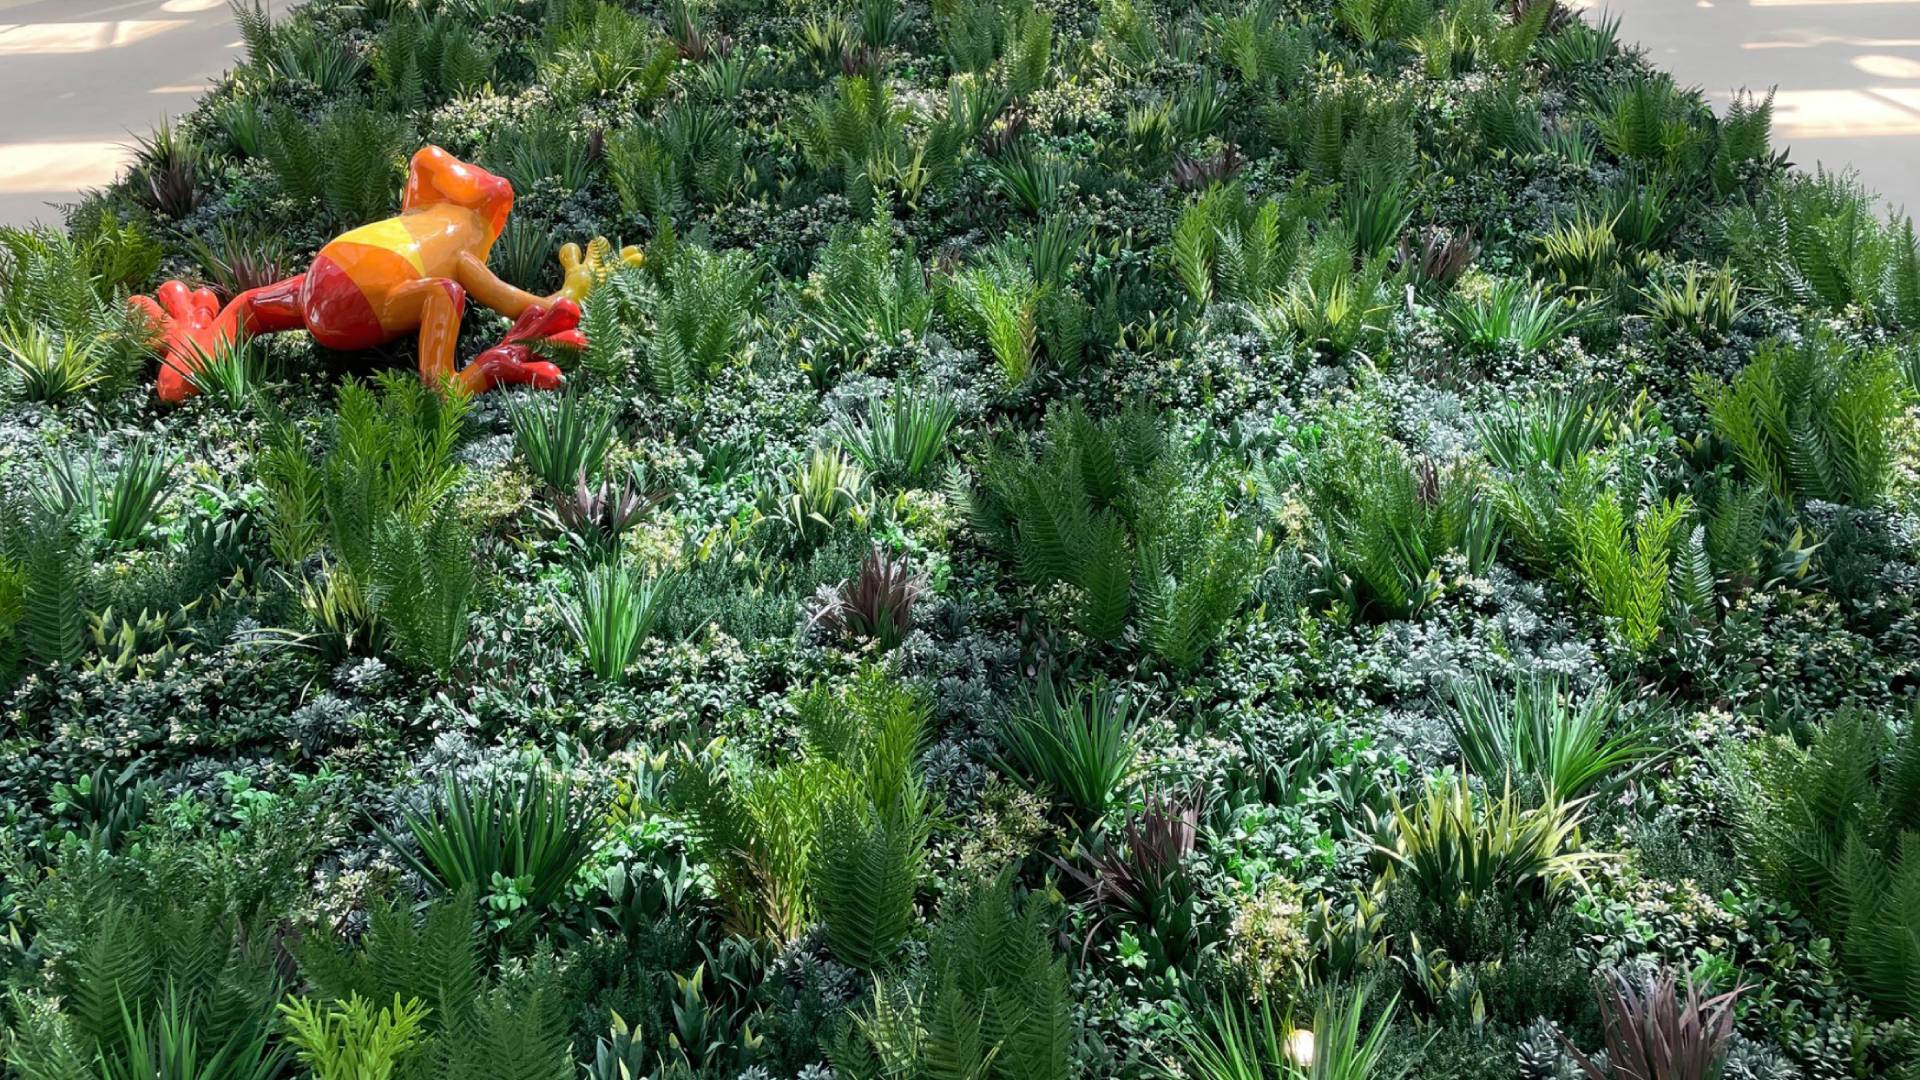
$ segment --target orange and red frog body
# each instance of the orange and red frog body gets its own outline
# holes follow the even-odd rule
[[[237,295],[222,309],[211,291],[169,280],[152,297],[136,296],[131,301],[155,325],[162,362],[155,389],[162,400],[176,403],[197,391],[193,374],[221,348],[244,337],[303,328],[323,347],[345,350],[367,349],[417,330],[421,377],[436,388],[450,380],[469,393],[504,384],[529,384],[542,389],[558,388],[563,379],[557,366],[539,359],[527,343],[540,340],[581,348],[579,303],[611,262],[602,241],[596,241],[584,263],[575,244],[561,250],[567,281],[552,297],[536,297],[501,280],[486,267],[489,252],[505,227],[515,197],[510,182],[456,159],[439,147],[427,146],[413,155],[402,197],[401,215],[345,232],[322,248],[306,273]],[[468,298],[516,321],[502,342],[456,370],[455,355],[460,323]],[[620,259],[633,264],[640,256],[628,247]]]

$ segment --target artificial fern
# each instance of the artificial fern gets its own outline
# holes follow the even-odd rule
[[[1842,960],[1880,1011],[1889,1016],[1910,1016],[1920,1004],[1920,905],[1920,741],[1912,727],[1869,712],[1847,708],[1814,727],[1804,747],[1786,736],[1771,737],[1726,757],[1723,773],[1734,795],[1736,842],[1747,869],[1826,932],[1838,936]]]
[[[930,824],[925,797],[914,783],[887,804],[873,805],[862,791],[844,791],[821,811],[817,852],[810,874],[814,902],[826,929],[828,942],[836,957],[853,967],[870,971],[889,965],[913,923],[915,891],[924,869]]]
[[[21,654],[41,664],[60,665],[78,662],[85,650],[88,600],[91,594],[91,561],[70,516],[47,507],[16,499],[8,511],[13,520],[0,524],[0,554],[9,565],[6,590],[11,595],[11,634]]]
[[[447,505],[423,522],[401,516],[389,517],[379,524],[373,542],[371,579],[365,583],[368,597],[403,658],[411,664],[442,677],[449,675],[468,643],[468,619],[476,577],[473,535],[455,508]]]
[[[1692,512],[1691,501],[1684,497],[1663,502],[1648,509],[1638,520],[1630,523],[1618,493],[1606,490],[1583,507],[1574,508],[1571,524],[1575,572],[1590,599],[1608,620],[1619,640],[1635,652],[1646,652],[1658,639],[1665,616],[1676,543]]]
[[[914,980],[883,983],[876,989],[874,1006],[845,1024],[828,1046],[835,1068],[853,1080],[879,1080],[910,1075],[984,1080],[1064,1080],[1069,1074],[1073,1034],[1065,962],[1050,949],[1051,917],[1039,895],[1016,902],[1006,875],[997,880],[976,883],[951,898],[943,908],[923,968]]]
[[[1894,465],[1893,429],[1905,396],[1903,381],[1890,349],[1854,350],[1824,328],[1815,328],[1798,344],[1777,340],[1767,342],[1729,384],[1698,376],[1694,386],[1706,407],[1715,434],[1730,444],[1747,474],[1789,505],[1808,498],[1872,506],[1885,497]]]

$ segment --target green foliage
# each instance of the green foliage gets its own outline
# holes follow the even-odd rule
[[[1275,85],[1282,90],[1291,90],[1302,80],[1312,59],[1312,38],[1303,26],[1284,24],[1276,5],[1255,0],[1231,16],[1217,13],[1209,17],[1208,26],[1222,55],[1246,85],[1263,88]]]
[[[772,768],[737,762],[729,765],[712,754],[683,756],[675,784],[675,801],[686,809],[696,852],[710,863],[734,928],[741,933],[792,941],[816,915],[824,920],[830,945],[844,962],[871,969],[887,965],[911,925],[915,892],[922,874],[934,805],[921,786],[917,769],[928,705],[917,692],[868,667],[843,695],[817,685],[798,701],[807,754]]]
[[[890,224],[879,219],[856,231],[840,231],[820,251],[801,301],[810,327],[824,338],[829,355],[811,363],[808,369],[817,386],[825,387],[838,373],[841,363],[855,363],[882,349],[924,336],[935,307],[925,274],[911,246],[897,252],[893,247]]]
[[[815,550],[849,526],[863,529],[872,509],[867,479],[860,467],[845,454],[835,450],[818,449],[768,493],[771,503],[762,520],[776,524],[786,548],[801,552]]]
[[[85,651],[86,609],[92,578],[89,556],[70,515],[42,505],[22,505],[27,500],[17,500],[0,526],[0,551],[10,565],[10,588],[17,613],[11,620],[11,635],[25,657],[46,665],[76,664]]]
[[[644,578],[635,566],[616,561],[608,561],[577,571],[573,592],[558,598],[561,619],[585,653],[588,666],[600,680],[617,684],[624,683],[626,670],[635,662],[676,593],[677,579],[671,572]]]
[[[1444,464],[1414,458],[1381,431],[1356,416],[1336,414],[1298,460],[1274,459],[1268,464],[1266,491],[1277,512],[1285,513],[1287,493],[1297,488],[1307,504],[1304,541],[1326,576],[1330,590],[1355,613],[1373,612],[1396,619],[1416,615],[1445,591],[1442,559],[1455,552],[1468,572],[1479,573],[1492,563],[1499,544],[1498,521],[1490,505],[1480,497],[1481,478],[1466,460]]]
[[[436,514],[461,477],[462,468],[453,457],[470,404],[454,392],[443,395],[410,376],[382,376],[378,381],[379,393],[363,382],[342,383],[332,445],[321,464],[321,499],[331,551],[356,584],[365,589],[375,581],[378,535],[396,518],[417,529]],[[407,557],[409,545],[424,551],[427,537],[396,534],[397,555]],[[448,528],[431,530],[435,550],[450,549],[455,532],[449,519]]]
[[[1714,433],[1731,445],[1744,471],[1790,505],[1805,498],[1872,506],[1886,496],[1894,462],[1892,423],[1902,410],[1906,392],[1892,353],[1885,348],[1856,350],[1825,329],[1815,327],[1797,343],[1769,340],[1728,384],[1700,375],[1694,387],[1707,409]]]
[[[1381,41],[1402,41],[1419,36],[1432,14],[1432,6],[1424,0],[1340,0],[1335,6],[1335,14],[1338,24],[1362,45],[1370,47]]]
[[[288,108],[276,108],[267,119],[262,152],[282,188],[290,197],[320,204],[332,226],[340,231],[397,213],[406,155],[411,151],[410,136],[395,117],[360,104],[342,104],[331,110],[317,124]]]
[[[836,1032],[828,1050],[837,1071],[853,1080],[877,1080],[900,1076],[976,1077],[982,1080],[1063,1080],[1070,1075],[1071,1013],[1065,960],[1054,957],[1050,944],[1052,917],[1038,894],[1017,903],[1005,876],[973,884],[948,897],[929,943],[927,957],[916,977],[880,983],[869,1009],[856,1014]]]
[[[1003,246],[983,265],[958,272],[948,281],[945,295],[948,312],[986,343],[1000,370],[1005,387],[1020,388],[1035,374],[1039,358],[1038,309],[1041,289],[1027,266],[1014,260]]]
[[[501,926],[537,917],[559,902],[597,838],[597,824],[576,804],[569,782],[536,760],[525,773],[477,781],[448,772],[437,798],[423,810],[402,815],[414,845],[406,845],[376,823],[376,827],[410,868],[438,892],[455,896],[486,895]]]
[[[984,456],[970,504],[975,527],[1034,586],[1068,585],[1073,589],[1072,618],[1082,632],[1099,640],[1117,641],[1132,621],[1153,654],[1176,668],[1192,667],[1222,632],[1251,590],[1262,542],[1249,520],[1225,513],[1217,478],[1193,467],[1184,454],[1170,450],[1158,418],[1137,407],[1105,421],[1095,420],[1078,403],[1050,410],[1044,445],[1002,443]]]
[[[1456,955],[1467,955],[1464,936],[1478,906],[1489,905],[1518,917],[1534,917],[1558,905],[1604,856],[1581,849],[1579,804],[1553,802],[1527,809],[1508,783],[1498,795],[1477,793],[1467,772],[1455,771],[1428,782],[1410,805],[1394,800],[1390,832],[1376,848],[1396,882],[1405,883],[1436,929],[1440,944]]]
[[[1675,550],[1683,527],[1692,516],[1692,501],[1684,496],[1659,502],[1630,520],[1619,494],[1608,490],[1572,510],[1569,526],[1573,544],[1574,571],[1584,591],[1605,619],[1617,640],[1633,652],[1644,653],[1657,642],[1666,616]]]
[[[614,419],[608,410],[588,404],[572,393],[520,397],[510,401],[508,406],[516,447],[534,475],[551,491],[569,491],[578,483],[598,478],[607,450],[614,440]]]
[[[1389,292],[1383,279],[1384,261],[1374,258],[1354,267],[1350,239],[1339,230],[1329,230],[1315,240],[1289,285],[1271,307],[1255,311],[1253,321],[1274,339],[1296,341],[1333,359],[1366,353],[1384,337],[1391,308]]]
[[[948,440],[959,411],[951,400],[937,392],[924,393],[902,390],[887,398],[870,397],[863,418],[842,417],[834,427],[840,444],[870,476],[903,486],[921,486],[949,453]]]
[[[1184,209],[1172,235],[1169,255],[1175,272],[1191,299],[1205,305],[1218,292],[1227,298],[1251,304],[1269,304],[1282,295],[1293,280],[1306,243],[1306,222],[1325,212],[1329,192],[1312,192],[1298,185],[1283,199],[1267,199],[1256,207],[1248,207],[1243,190],[1236,186],[1222,186],[1209,189]]]
[[[876,803],[868,792],[842,788],[820,811],[817,854],[811,865],[810,887],[831,948],[838,959],[861,970],[874,970],[889,965],[912,926],[917,885],[923,875],[931,826],[930,801],[911,777],[889,801]]]
[[[549,59],[542,69],[546,81],[562,104],[575,105],[597,99],[616,98],[636,108],[664,94],[679,57],[675,43],[650,22],[614,3],[574,4],[567,17],[548,23]]]
[[[1487,349],[1506,346],[1524,353],[1541,352],[1581,326],[1586,314],[1563,298],[1546,296],[1539,287],[1523,279],[1502,279],[1485,292],[1475,296],[1456,295],[1449,298],[1441,312],[1444,323],[1460,343],[1474,348]]]
[[[391,1005],[375,1011],[373,1004],[352,994],[346,1000],[325,1008],[308,998],[294,996],[278,1008],[290,1031],[289,1037],[302,1063],[312,1070],[316,1080],[390,1080],[401,1060],[417,1047],[428,1010],[418,999],[402,1002],[396,995]]]
[[[421,111],[430,100],[457,97],[478,89],[487,82],[495,60],[495,48],[479,42],[464,21],[442,15],[427,17],[416,10],[389,20],[377,43],[369,64],[382,88],[408,111]]]
[[[160,250],[136,225],[121,225],[103,213],[91,223],[77,220],[71,234],[42,229],[0,228],[0,357],[15,393],[30,400],[60,401],[85,392],[118,389],[135,377],[146,357],[146,327],[122,301],[123,289],[146,279],[158,265]]]
[[[446,505],[422,521],[403,515],[386,516],[376,527],[371,555],[372,573],[362,584],[365,595],[400,654],[410,665],[443,678],[450,676],[469,646],[469,619],[477,577],[473,533],[454,506]]]
[[[1696,91],[1681,90],[1669,75],[1658,74],[1640,77],[1614,89],[1597,107],[1594,118],[1606,149],[1625,162],[1659,172],[1672,173],[1696,166],[1706,135],[1695,119],[1705,109]]]
[[[1125,793],[1138,768],[1137,729],[1144,720],[1145,705],[1136,705],[1126,693],[1102,682],[1056,686],[1049,679],[995,724],[994,735],[1001,748],[999,763],[1004,770],[1034,778],[1089,825],[1097,824]]]
[[[1722,192],[1738,191],[1751,174],[1769,172],[1784,162],[1784,154],[1776,155],[1770,149],[1771,130],[1775,92],[1771,88],[1763,98],[1747,91],[1734,95],[1725,114],[1716,125],[1712,177],[1715,190]]]
[[[1787,736],[1770,737],[1729,752],[1723,770],[1734,797],[1735,838],[1744,867],[1773,894],[1784,899],[1838,941],[1846,968],[1875,1006],[1889,1016],[1912,1015],[1920,982],[1920,951],[1914,935],[1920,913],[1920,741],[1912,727],[1870,712],[1847,708],[1812,728],[1804,745]]]
[[[1679,283],[1659,282],[1641,291],[1643,311],[1658,332],[1664,335],[1686,334],[1703,343],[1711,345],[1724,342],[1737,322],[1748,313],[1751,307],[1741,299],[1742,289],[1737,279],[1726,270],[1702,272],[1696,264],[1689,263]]]
[[[266,494],[264,513],[271,548],[276,559],[288,568],[297,568],[321,546],[327,535],[325,516],[325,473],[316,458],[305,432],[282,415],[270,416],[264,443],[254,448],[255,473]]]
[[[178,462],[152,440],[140,440],[127,449],[110,475],[103,476],[99,461],[90,455],[84,458],[57,457],[49,461],[40,499],[58,514],[72,516],[87,535],[97,534],[109,547],[135,548],[154,527],[163,498]]]
[[[680,248],[663,276],[663,290],[653,307],[651,331],[644,336],[642,371],[660,395],[680,399],[696,399],[711,379],[727,366],[746,359],[756,322],[759,268],[747,253],[739,251],[716,253],[697,247]]]
[[[29,401],[60,402],[80,395],[105,381],[104,359],[95,342],[64,338],[58,342],[37,324],[8,325],[0,331],[0,358],[13,381],[13,391],[19,398]]]
[[[1910,221],[1884,225],[1876,218],[1875,201],[1850,174],[1820,171],[1814,176],[1794,175],[1775,180],[1756,203],[1735,203],[1720,220],[1732,253],[1732,265],[1742,278],[1786,303],[1837,313],[1854,306],[1880,321],[1907,326],[1920,325],[1920,268]]]
[[[425,1007],[418,1049],[406,1055],[400,1073],[444,1080],[483,1075],[529,1080],[562,1080],[573,1075],[568,1018],[551,977],[535,971],[490,986],[482,968],[481,941],[474,915],[474,892],[470,889],[427,905],[418,923],[410,907],[376,903],[371,913],[368,930],[354,949],[319,942],[301,950],[302,966],[324,1000],[337,1006],[357,999],[420,1003]]]
[[[1321,1004],[1314,1010],[1310,1044],[1299,1038],[1290,1018],[1278,1014],[1270,996],[1250,1005],[1227,1000],[1205,1013],[1200,1031],[1179,1036],[1176,1064],[1164,1068],[1161,1075],[1169,1079],[1190,1077],[1194,1080],[1386,1080],[1394,1074],[1383,1069],[1397,1000],[1391,1000],[1363,1036],[1361,1028],[1368,1011],[1366,991],[1357,991]]]
[[[1456,682],[1451,689],[1453,711],[1447,716],[1464,764],[1476,776],[1505,778],[1510,783],[1536,784],[1549,802],[1569,802],[1616,789],[1657,753],[1650,724],[1627,722],[1622,716],[1622,699],[1617,688],[1603,686],[1576,696],[1560,678],[1538,674],[1517,680],[1511,692],[1499,690],[1485,675],[1472,682]]]

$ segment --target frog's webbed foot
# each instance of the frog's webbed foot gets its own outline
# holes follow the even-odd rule
[[[589,294],[615,271],[623,267],[638,267],[645,264],[645,256],[637,246],[627,245],[616,253],[605,237],[594,237],[583,251],[577,243],[567,243],[557,254],[564,273],[564,283],[554,298],[566,298],[578,304],[584,303]]]
[[[303,326],[298,300],[302,276],[239,294],[223,309],[215,293],[208,289],[193,289],[177,279],[162,284],[151,297],[137,295],[129,298],[130,306],[147,320],[153,332],[152,344],[163,360],[155,383],[158,397],[174,404],[198,391],[193,376],[213,357],[244,337]]]
[[[558,344],[571,348],[583,348],[586,341],[577,329],[581,310],[576,302],[562,298],[547,304],[534,304],[525,309],[499,344],[480,353],[459,374],[470,391],[479,392],[499,385],[524,384],[540,389],[558,389],[564,382],[564,376],[556,364],[540,359],[531,346],[532,342]]]

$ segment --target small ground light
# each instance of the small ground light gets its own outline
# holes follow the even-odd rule
[[[1313,1030],[1305,1028],[1295,1028],[1287,1035],[1287,1056],[1294,1065],[1304,1069],[1312,1066],[1315,1055],[1315,1035]]]

